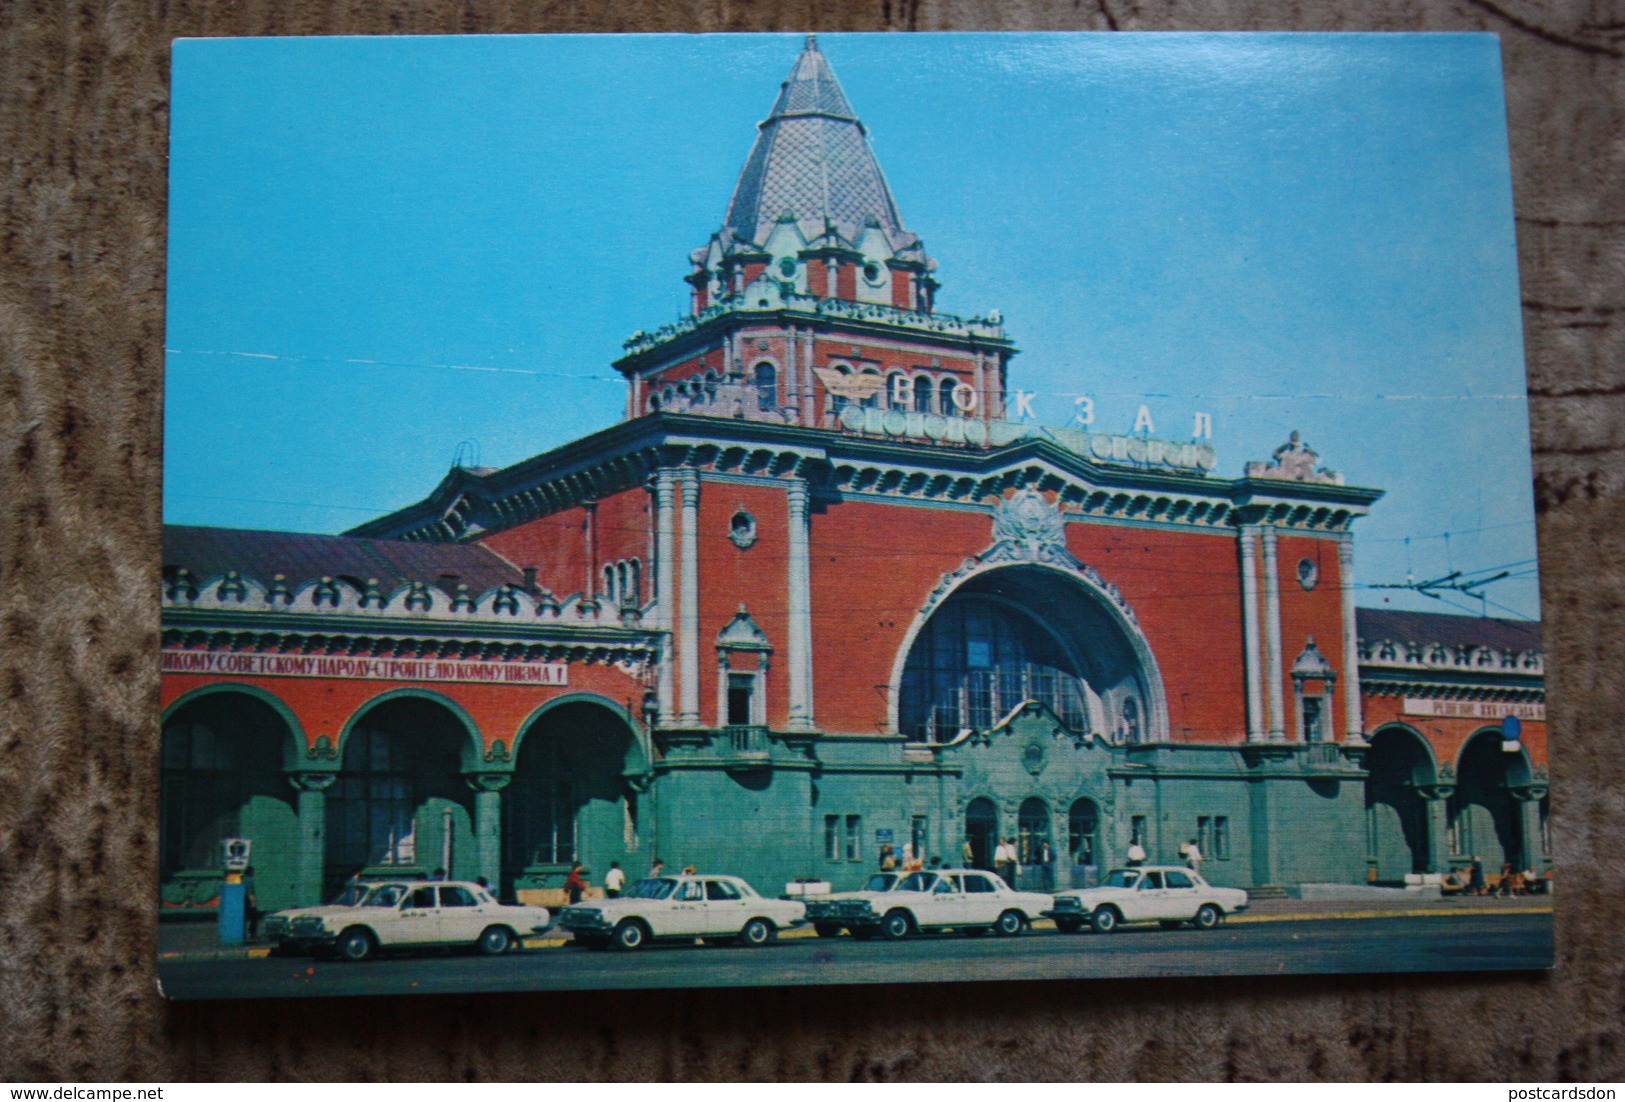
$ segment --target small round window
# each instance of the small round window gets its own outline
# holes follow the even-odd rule
[[[757,527],[755,518],[749,513],[741,509],[731,517],[729,537],[732,542],[742,550],[750,547],[757,541]]]
[[[1303,589],[1308,590],[1314,589],[1318,583],[1319,577],[1318,565],[1312,559],[1304,559],[1299,562],[1297,569],[1298,580]]]
[[[786,257],[779,260],[779,269],[783,277],[788,278],[795,277],[797,270],[797,262],[792,258]]]
[[[881,282],[882,272],[880,267],[877,263],[870,261],[863,266],[863,273],[867,281],[871,284],[877,285]]]

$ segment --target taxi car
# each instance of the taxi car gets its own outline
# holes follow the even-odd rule
[[[893,890],[905,874],[898,872],[887,871],[873,874],[863,888],[855,891],[826,894],[805,899],[806,917],[813,925],[818,937],[837,937],[844,928],[838,918],[840,905],[852,900],[867,900]]]
[[[1220,925],[1226,915],[1247,909],[1250,900],[1245,890],[1212,886],[1199,873],[1181,866],[1145,866],[1112,870],[1098,887],[1057,892],[1053,908],[1045,912],[1062,932],[1073,933],[1087,925],[1098,933],[1109,933],[1124,923],[1158,921],[1167,929],[1187,924],[1204,931]]]
[[[1012,890],[998,875],[975,869],[943,869],[910,873],[888,892],[840,901],[823,921],[847,929],[855,939],[868,940],[880,935],[893,940],[929,930],[955,929],[971,937],[991,931],[1002,936],[1017,936],[1054,904],[1052,895]]]
[[[319,953],[332,953],[345,960],[362,961],[388,951],[431,948],[471,948],[489,956],[504,953],[520,940],[548,929],[552,916],[546,907],[499,904],[484,887],[473,882],[402,880],[355,886],[367,891],[357,904],[301,909],[287,918],[286,933],[275,933],[281,946]],[[266,918],[266,934],[284,929],[281,923],[272,928],[271,921],[285,911]]]
[[[737,943],[754,948],[772,942],[778,931],[805,924],[805,905],[799,901],[762,898],[745,880],[735,876],[686,874],[645,878],[634,883],[616,899],[597,899],[568,906],[558,916],[558,927],[572,932],[576,943],[590,949],[614,948],[633,951],[652,939],[702,938],[709,944]]]
[[[264,916],[260,921],[258,935],[262,939],[275,942],[274,952],[286,955],[308,955],[314,951],[317,942],[307,936],[298,936],[293,933],[293,924],[296,920],[305,919],[300,928],[303,932],[315,928],[307,916],[318,916],[349,910],[359,906],[371,891],[374,884],[353,881],[346,884],[342,892],[329,904],[307,907],[282,909]]]

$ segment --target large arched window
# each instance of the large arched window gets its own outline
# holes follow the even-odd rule
[[[1040,864],[1043,860],[1043,845],[1051,841],[1051,826],[1049,809],[1042,799],[1031,797],[1023,801],[1018,812],[1018,828],[1017,843],[1019,863],[1025,866]]]
[[[754,369],[754,383],[757,394],[758,409],[764,413],[778,409],[777,380],[777,372],[774,364],[763,362],[757,364]]]
[[[1404,726],[1383,727],[1373,735],[1366,759],[1367,860],[1378,882],[1402,883],[1406,874],[1426,872],[1437,856],[1430,853],[1426,804],[1417,789],[1433,782],[1434,770],[1430,754],[1419,735]]]
[[[938,411],[941,415],[948,416],[955,414],[955,408],[952,395],[958,381],[952,378],[944,378],[939,382],[938,393],[939,397],[938,406]]]
[[[265,704],[244,695],[222,693],[205,697],[180,710],[162,732],[162,793],[160,829],[160,872],[164,877],[186,870],[218,870],[221,865],[221,839],[255,833],[245,819],[245,810],[255,795],[273,795],[285,800],[290,791],[282,775],[282,750],[287,726]]]
[[[963,730],[987,730],[1028,701],[1045,705],[1069,729],[1129,744],[1152,740],[1158,730],[1151,692],[1155,680],[1124,628],[1083,585],[1047,568],[1014,564],[972,578],[938,607],[917,632],[904,663],[899,686],[897,719],[900,733],[917,741],[947,741]]]

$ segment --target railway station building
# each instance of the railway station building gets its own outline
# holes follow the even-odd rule
[[[718,230],[687,258],[688,317],[629,339],[617,367],[628,388],[622,422],[503,469],[456,467],[419,502],[339,536],[168,526],[164,545],[161,877],[166,912],[206,910],[217,896],[219,838],[250,837],[261,907],[314,903],[359,870],[483,875],[505,895],[544,899],[580,861],[597,881],[614,860],[635,877],[655,861],[743,875],[767,895],[802,877],[854,888],[889,853],[989,865],[998,839],[1017,840],[1024,887],[1081,885],[1138,842],[1158,861],[1196,839],[1212,881],[1257,889],[1313,883],[1395,883],[1472,861],[1546,868],[1546,737],[1538,624],[1355,608],[1355,525],[1383,496],[1329,469],[1298,434],[1233,478],[1221,476],[1210,444],[1037,426],[1009,415],[1013,341],[1000,317],[962,318],[936,312],[937,266],[903,220],[857,116],[810,39],[763,123]],[[1505,746],[1505,717],[1522,720],[1519,743]]]

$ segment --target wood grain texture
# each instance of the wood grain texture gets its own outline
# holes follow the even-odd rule
[[[823,1079],[1618,1079],[1625,1075],[1625,947],[1617,933],[1625,886],[1625,782],[1619,731],[1625,703],[1625,231],[1625,13],[1618,4],[1529,0],[1094,0],[1052,5],[1025,0],[522,2],[190,0],[11,0],[0,8],[0,651],[0,1080],[740,1078]],[[1508,89],[1531,392],[1554,750],[1553,811],[1562,870],[1558,970],[1552,975],[1363,977],[696,992],[167,1005],[155,993],[156,671],[168,47],[174,36],[473,32],[1020,29],[1494,30],[1502,36]],[[1382,441],[1426,456],[1426,441]]]

